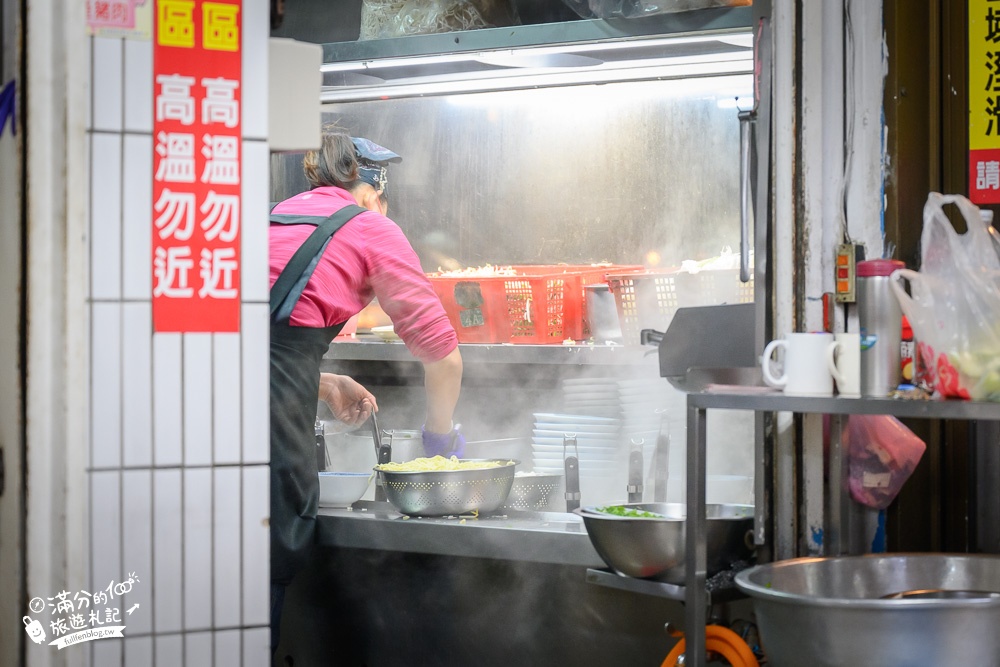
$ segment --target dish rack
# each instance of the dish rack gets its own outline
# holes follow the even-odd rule
[[[694,273],[675,270],[611,273],[607,274],[607,281],[614,295],[624,342],[629,345],[640,345],[640,330],[647,329],[666,330],[677,309],[687,307],[754,302],[754,286],[753,275],[747,284],[740,281],[738,269],[705,269]]]

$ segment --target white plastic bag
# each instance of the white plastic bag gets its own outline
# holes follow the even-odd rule
[[[377,39],[468,30],[515,25],[519,23],[517,9],[511,0],[362,0],[360,39]]]
[[[978,208],[964,197],[931,192],[925,205],[921,241],[921,267],[919,273],[904,268],[893,273],[891,285],[913,330],[919,364],[928,385],[940,396],[966,399],[1000,401],[1000,237],[982,218]],[[942,209],[951,202],[959,207],[968,228],[965,234],[958,234]],[[903,280],[909,281],[910,295],[903,288]]]
[[[635,18],[715,7],[740,6],[748,6],[752,4],[752,0],[563,0],[565,4],[575,11],[582,18],[610,19],[615,18]]]

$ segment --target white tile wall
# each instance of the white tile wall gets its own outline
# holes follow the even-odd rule
[[[243,468],[243,486],[242,490],[243,508],[242,522],[243,540],[243,626],[264,625],[269,622],[270,587],[269,582],[269,538],[268,519],[270,515],[269,490],[269,466],[248,466]]]
[[[185,634],[185,665],[188,666],[213,665],[213,633],[209,632],[193,632]]]
[[[94,85],[93,78],[93,61],[94,63],[93,52],[94,44],[92,39],[89,39],[86,48],[86,64],[87,80],[85,84],[87,104],[86,103],[85,121],[86,127],[89,131],[93,129],[93,112],[92,114]]]
[[[120,303],[96,302],[91,307],[91,466],[98,468],[117,467],[121,464],[121,424],[122,402],[121,333],[122,307]]]
[[[121,277],[122,273],[121,250],[121,192],[122,188],[121,173],[121,163],[122,135],[98,133],[91,137],[91,203],[90,207],[91,229],[91,297],[95,300],[117,300],[121,298]]]
[[[265,463],[270,461],[269,425],[269,306],[264,304],[244,304],[241,315],[242,327],[242,399],[243,403],[242,429],[243,463]]]
[[[112,639],[108,638],[93,642],[93,665],[98,666],[120,665],[122,661],[123,645],[123,639]],[[131,667],[131,662],[128,666]]]
[[[153,388],[153,405],[154,461],[156,465],[179,465],[182,460],[182,417],[181,356],[182,334],[155,334],[153,338],[153,376],[155,380]]]
[[[263,667],[271,663],[270,650],[270,633],[268,628],[246,630],[243,633],[243,661],[242,665],[245,667]]]
[[[159,635],[154,637],[154,659],[157,666],[163,665],[172,666],[177,666],[184,665],[184,654],[183,639],[180,635],[173,634],[169,635]]]
[[[189,466],[194,465],[210,465],[212,461],[213,416],[212,411],[213,380],[212,375],[212,335],[205,333],[183,334],[183,416],[184,464]],[[226,391],[221,386],[218,391]]]
[[[237,334],[156,334],[152,333],[151,284],[153,117],[152,42],[90,37],[88,57],[90,101],[87,109],[89,176],[90,316],[90,576],[95,588],[134,574],[138,582],[121,601],[127,639],[95,642],[83,652],[85,665],[199,665],[264,667],[270,664],[269,645],[268,348],[267,199],[270,160],[266,143],[268,3],[243,3],[243,217],[241,221],[241,332]],[[131,616],[124,609],[139,604]]]
[[[240,667],[241,663],[242,643],[242,634],[240,630],[230,630],[215,632],[215,645],[213,667]]]
[[[124,644],[125,660],[124,664],[128,667],[153,667],[153,638],[148,637],[126,637]],[[131,632],[132,628],[132,623],[131,619],[127,626],[126,632]]]
[[[215,389],[212,394],[214,445],[214,460],[216,464],[226,464],[239,463],[241,459],[241,369],[241,338],[238,334],[223,334],[213,335],[213,385]]]
[[[243,141],[242,183],[242,196],[243,200],[241,228],[241,252],[243,263],[241,278],[241,290],[244,301],[254,301],[267,302],[269,297],[268,251],[269,203],[269,153],[265,144],[254,141]]]
[[[121,473],[117,471],[90,473],[91,551],[91,574],[88,592],[93,593],[106,589],[110,583],[122,581],[123,570],[121,560]]]
[[[138,581],[126,597],[126,608],[138,603],[140,607],[127,618],[128,635],[151,633],[153,626],[153,599],[154,569],[152,503],[152,493],[153,471],[147,468],[139,470],[126,470],[122,472],[122,571],[118,577],[126,577],[134,574]],[[153,647],[149,644],[150,653]]]
[[[176,469],[154,471],[153,477],[153,532],[154,566],[153,588],[154,596],[154,631],[160,633],[178,632],[182,629],[183,557],[182,472]],[[180,664],[167,662],[162,664]],[[157,647],[158,656],[161,648]]]
[[[111,38],[93,38],[92,80],[93,100],[93,129],[117,132],[122,131],[123,89],[123,40]]]
[[[214,547],[213,551],[214,627],[240,627],[242,618],[241,607],[241,520],[241,507],[242,495],[241,491],[242,475],[239,467],[215,467],[214,472]]]
[[[183,574],[184,604],[184,628],[190,630],[203,629],[212,627],[213,588],[212,584],[213,568],[212,550],[213,544],[212,524],[213,518],[212,506],[213,502],[212,468],[208,468],[184,469],[184,515],[183,532],[184,568]]]
[[[268,48],[270,11],[268,2],[243,2],[243,37],[242,60],[243,79],[242,104],[242,130],[244,138],[265,141],[267,137],[268,89]]]
[[[152,251],[152,226],[150,220],[152,208],[152,140],[149,134],[141,135],[125,135],[123,155],[123,189],[121,238],[122,254],[122,297],[127,300],[150,300],[152,287],[151,255]]]
[[[138,132],[151,133],[153,125],[152,115],[153,109],[153,80],[152,76],[153,58],[153,46],[151,41],[125,40],[124,45],[124,127],[127,132]],[[151,182],[152,170],[145,172]]]
[[[150,302],[127,302],[121,305],[122,327],[121,355],[123,371],[121,375],[122,443],[122,464],[127,467],[152,465],[152,335]]]

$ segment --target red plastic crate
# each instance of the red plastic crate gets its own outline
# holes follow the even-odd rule
[[[428,277],[462,343],[561,344],[565,339],[582,340],[587,337],[584,287],[589,284],[606,283],[606,274],[639,270],[643,267],[615,265],[522,265],[512,267],[518,274],[514,276],[461,277],[444,277],[431,273]]]

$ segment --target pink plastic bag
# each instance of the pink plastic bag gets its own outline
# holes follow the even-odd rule
[[[919,462],[926,448],[925,443],[895,417],[888,415],[851,415],[842,434],[842,444],[845,453],[849,458],[849,488],[852,498],[859,503],[877,509],[884,509],[892,502]]]
[[[981,218],[979,209],[967,199],[959,195],[943,195],[931,192],[925,205],[921,241],[921,267],[919,273],[906,269],[894,272],[890,283],[911,326],[916,341],[917,359],[923,381],[937,396],[1000,402],[1000,235]],[[964,234],[958,234],[943,210],[944,205],[953,203],[959,208],[968,229]],[[910,295],[904,290],[902,280],[909,281]]]

